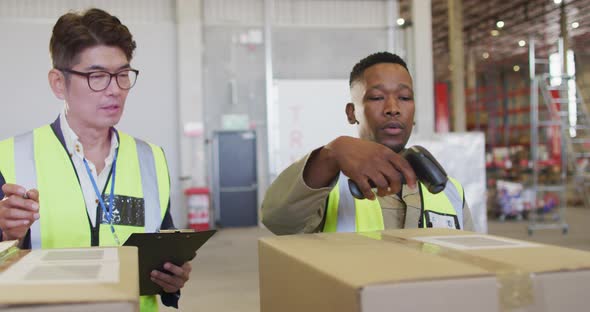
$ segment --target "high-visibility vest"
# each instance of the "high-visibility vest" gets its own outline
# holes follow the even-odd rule
[[[323,232],[367,232],[384,230],[382,210],[378,200],[357,199],[352,196],[348,188],[347,177],[341,173],[338,182],[329,195]],[[423,212],[422,220],[418,220],[421,227],[447,227],[463,229],[463,206],[464,196],[462,186],[455,179],[450,178],[443,192],[433,194],[420,182],[421,203]]]
[[[86,173],[77,173],[67,152],[49,124],[24,134],[0,142],[0,170],[6,182],[20,185],[28,189],[35,188],[39,190],[40,219],[32,224],[30,230],[31,248],[66,248],[91,246],[91,228],[84,198],[77,175]],[[122,199],[115,206],[119,213],[113,223],[120,242],[125,242],[132,233],[151,232],[158,231],[167,210],[170,191],[169,173],[163,151],[159,147],[132,137],[118,131],[119,144],[116,170],[115,195]],[[115,241],[108,225],[104,224],[99,227],[99,246],[116,246]],[[158,306],[155,296],[141,296],[141,311],[158,311]],[[110,178],[104,192],[110,192]]]

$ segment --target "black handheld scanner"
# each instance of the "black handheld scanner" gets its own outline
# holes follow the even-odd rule
[[[425,185],[429,192],[435,194],[441,192],[445,187],[448,180],[447,174],[443,168],[432,155],[424,147],[416,145],[404,150],[401,154],[410,164],[416,174],[418,181]],[[348,182],[351,193],[356,199],[364,199],[364,196],[355,182],[349,179]],[[406,183],[403,175],[401,175],[402,184]],[[374,184],[370,179],[369,182],[372,188],[376,186]]]

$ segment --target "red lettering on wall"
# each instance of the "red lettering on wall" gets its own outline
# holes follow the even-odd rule
[[[292,130],[290,134],[290,147],[302,147],[302,141],[303,137],[302,133],[298,130]]]

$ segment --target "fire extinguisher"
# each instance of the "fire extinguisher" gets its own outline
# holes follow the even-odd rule
[[[209,189],[205,187],[193,187],[185,190],[185,194],[187,202],[189,227],[197,231],[209,230],[209,224],[210,217],[209,208]]]

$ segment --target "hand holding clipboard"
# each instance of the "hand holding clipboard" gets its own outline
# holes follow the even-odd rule
[[[153,233],[133,233],[123,245],[126,246],[134,246],[138,247],[139,270],[140,284],[140,295],[151,295],[161,293],[162,287],[152,281],[150,274],[152,270],[157,270],[166,273],[164,265],[167,261],[177,266],[181,266],[195,257],[197,251],[216,231],[214,230],[195,232],[191,230],[162,230],[161,232]]]

